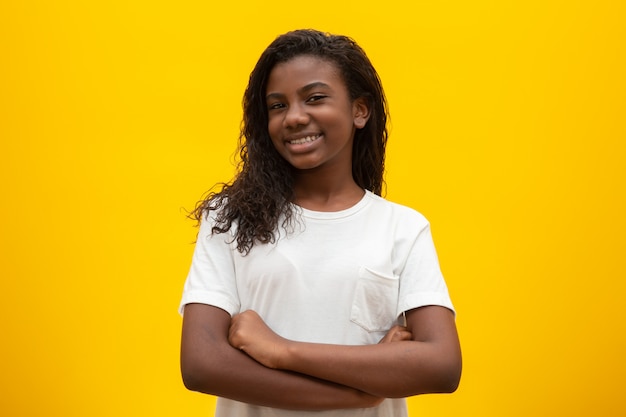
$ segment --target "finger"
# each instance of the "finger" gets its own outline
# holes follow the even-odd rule
[[[412,333],[406,330],[400,330],[402,331],[395,332],[392,336],[391,342],[399,341],[403,341],[410,340],[412,339]]]
[[[395,325],[390,329],[380,341],[379,343],[385,343],[390,342],[394,340],[394,335],[397,333],[406,329],[405,327],[397,325]]]

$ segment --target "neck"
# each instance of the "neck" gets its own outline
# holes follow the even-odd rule
[[[316,211],[338,211],[351,207],[359,201],[364,196],[364,190],[356,184],[351,174],[347,176],[337,176],[341,179],[333,178],[322,178],[319,174],[306,171],[297,172],[294,190],[295,198],[294,203],[304,208]]]

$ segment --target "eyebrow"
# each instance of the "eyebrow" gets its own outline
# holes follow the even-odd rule
[[[298,90],[299,93],[305,93],[311,90],[318,88],[330,88],[330,86],[324,82],[318,81],[306,85],[299,89]],[[268,100],[276,98],[283,98],[285,94],[279,93],[271,93],[266,96],[266,100]]]

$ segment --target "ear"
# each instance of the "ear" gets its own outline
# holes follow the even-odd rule
[[[364,127],[369,119],[370,115],[370,111],[369,107],[368,102],[365,97],[360,97],[356,99],[352,102],[353,109],[354,125],[358,130]]]

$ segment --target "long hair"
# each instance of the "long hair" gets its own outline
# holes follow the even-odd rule
[[[271,243],[275,241],[278,224],[282,215],[284,226],[290,222],[294,212],[290,203],[293,199],[294,170],[290,164],[280,156],[272,143],[268,130],[268,111],[266,103],[266,92],[269,75],[275,66],[302,55],[314,56],[332,63],[338,67],[352,101],[361,97],[366,99],[371,115],[364,127],[355,131],[352,155],[352,173],[355,181],[359,186],[381,196],[383,184],[385,149],[388,135],[387,126],[388,112],[385,96],[378,74],[363,50],[349,37],[325,33],[313,30],[296,30],[282,35],[275,39],[262,54],[251,74],[243,99],[243,119],[239,142],[239,160],[238,173],[231,183],[222,185],[221,191],[208,193],[206,197],[197,204],[190,216],[199,222],[212,210],[216,211],[212,233],[226,233],[233,227],[237,248],[242,253],[248,253],[255,243]]]

